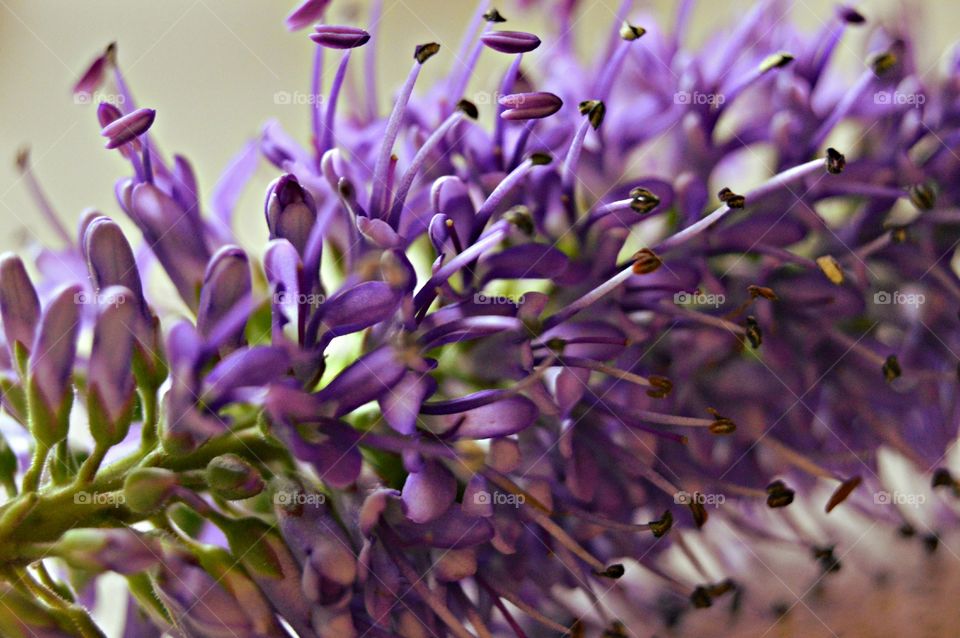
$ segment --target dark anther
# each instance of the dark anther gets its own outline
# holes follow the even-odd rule
[[[793,55],[785,52],[777,52],[769,56],[762,61],[759,66],[760,73],[764,73],[776,68],[782,68],[790,64],[795,59]]]
[[[893,68],[898,63],[898,56],[893,50],[888,51],[875,54],[868,60],[868,64],[873,71],[878,76],[882,76]]]
[[[717,598],[727,593],[736,589],[736,584],[729,578],[722,581],[706,586],[706,588],[711,598]]]
[[[457,108],[462,111],[470,118],[476,120],[479,115],[478,109],[474,103],[470,101],[465,99],[461,99],[457,104]]]
[[[580,103],[578,108],[581,114],[588,117],[591,125],[595,130],[599,128],[603,121],[606,112],[606,108],[603,102],[599,100],[588,100]]]
[[[507,21],[505,17],[502,16],[496,8],[492,8],[482,16],[487,22],[492,23],[502,23]]]
[[[633,272],[636,274],[648,274],[653,272],[659,268],[662,264],[662,260],[650,249],[644,248],[633,255]]]
[[[666,510],[659,520],[648,522],[651,531],[656,538],[661,538],[670,530],[673,524],[673,518],[670,510]]]
[[[646,188],[636,187],[630,191],[629,195],[632,200],[630,207],[636,212],[643,214],[649,213],[657,207],[660,203],[660,198]]]
[[[29,147],[22,147],[16,151],[15,161],[16,165],[19,170],[25,170],[29,163],[29,159],[30,151]]]
[[[767,486],[766,490],[767,494],[767,505],[771,508],[779,508],[788,506],[794,501],[795,491],[790,488],[781,480],[775,480]]]
[[[729,187],[723,187],[718,194],[718,199],[732,209],[739,208],[744,208],[745,204],[745,196],[735,193]]]
[[[771,301],[779,299],[775,292],[771,288],[755,285],[751,285],[746,289],[753,299],[760,297]]]
[[[931,483],[931,488],[950,488],[956,496],[960,497],[960,483],[954,478],[949,470],[945,468],[938,468],[933,473]]]
[[[631,41],[636,40],[643,36],[647,31],[642,27],[636,26],[624,21],[619,31],[621,38],[627,41]]]
[[[834,573],[840,570],[841,564],[839,560],[834,556],[834,546],[827,547],[813,547],[813,555],[819,564],[824,573]]]
[[[844,155],[832,147],[829,147],[826,152],[826,167],[828,172],[832,174],[840,174],[844,170],[846,163],[846,159]]]
[[[930,183],[921,183],[910,186],[909,193],[910,200],[918,209],[925,210],[931,210],[935,205],[937,197],[937,190],[934,184]]]
[[[648,397],[659,399],[664,398],[669,395],[673,387],[672,383],[668,378],[657,375],[650,375],[648,379],[653,387],[646,392]]]
[[[628,636],[625,625],[619,621],[613,621],[604,631],[601,638],[627,638]]]
[[[736,425],[733,420],[720,414],[717,410],[708,406],[707,411],[716,419],[707,427],[712,434],[719,435],[727,435],[733,433],[736,429]]]
[[[904,538],[909,538],[913,537],[917,533],[914,527],[908,523],[903,523],[898,530],[899,535]]]
[[[422,65],[430,58],[434,56],[440,49],[440,44],[433,42],[424,44],[417,45],[415,49],[415,60]]]
[[[902,370],[897,358],[896,355],[889,355],[884,362],[882,366],[882,370],[885,380],[889,383],[901,376]]]
[[[926,535],[922,538],[922,542],[926,551],[931,554],[937,550],[939,543],[939,539],[936,535],[931,533]]]
[[[898,244],[906,242],[908,238],[907,229],[908,227],[904,225],[893,225],[889,227],[891,235],[891,241]]]
[[[533,165],[546,165],[550,164],[554,160],[550,154],[541,152],[535,152],[528,157]]]
[[[698,585],[690,595],[690,601],[695,608],[707,608],[712,606],[712,600],[707,588]]]
[[[701,503],[699,498],[693,498],[687,504],[692,514],[695,523],[698,529],[703,527],[709,518],[707,511],[702,503]]]
[[[595,572],[596,575],[613,579],[619,579],[624,575],[625,569],[623,565],[618,563],[619,564],[613,564],[608,567],[602,572]]]

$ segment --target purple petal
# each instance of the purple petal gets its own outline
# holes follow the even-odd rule
[[[80,323],[80,305],[84,297],[81,286],[71,285],[60,289],[44,310],[31,352],[29,365],[30,375],[51,413],[57,413],[67,394],[71,391],[70,380],[72,374]]]
[[[131,290],[118,286],[113,286],[101,291],[99,295],[99,306],[89,364],[90,393],[97,393],[102,405],[111,421],[116,421],[129,406],[133,396],[134,386],[131,364],[138,311]]]
[[[170,197],[151,184],[143,183],[135,186],[132,191],[130,212],[156,256],[175,285],[181,296],[190,308],[197,309],[198,295],[210,256],[204,240],[203,232]]]
[[[403,487],[401,496],[406,508],[406,516],[415,523],[426,523],[436,519],[446,512],[454,501],[457,490],[457,483],[452,473],[438,461],[428,461],[419,472],[409,473]]]
[[[393,348],[384,346],[362,357],[342,372],[317,394],[318,399],[329,402],[333,416],[339,416],[345,414],[370,401],[381,398],[397,384],[408,369]]]
[[[484,439],[510,435],[523,430],[532,424],[539,414],[537,407],[531,400],[521,396],[512,396],[497,402],[485,405],[457,414],[446,415],[442,418],[444,434],[450,433],[455,439]]]
[[[289,31],[295,31],[300,30],[321,19],[331,0],[307,0],[288,15],[285,21],[286,26]]]
[[[144,312],[145,308],[141,281],[132,249],[119,226],[111,219],[102,216],[96,218],[89,223],[84,231],[82,247],[94,287],[99,290],[112,286],[122,286],[130,292],[132,301]]]
[[[321,308],[322,326],[330,337],[352,333],[389,319],[395,313],[400,301],[401,295],[388,284],[380,281],[363,282],[346,290],[324,304]]]
[[[204,378],[204,403],[214,410],[234,400],[238,389],[250,387],[261,387],[281,380],[286,374],[290,365],[289,356],[286,351],[278,347],[260,346],[235,351],[220,361]]]
[[[312,196],[300,184],[294,175],[288,174],[279,178],[269,186],[265,209],[266,217],[271,239],[284,238],[290,241],[301,256],[305,258],[307,245],[314,225],[317,219],[317,209]]]
[[[40,315],[40,304],[38,296],[20,258],[7,252],[0,259],[0,311],[7,344],[12,358],[16,360],[15,344],[19,344],[26,352],[32,347],[36,328]]]
[[[197,327],[200,334],[207,338],[236,305],[249,297],[252,289],[249,261],[246,254],[241,248],[234,246],[224,246],[212,257],[206,271],[200,298],[197,319]],[[238,347],[243,341],[243,325],[240,329],[228,337],[225,345],[229,347]]]
[[[422,404],[436,389],[436,381],[428,375],[424,375],[418,372],[411,371],[406,373],[401,381],[394,387],[393,391],[383,396],[379,402],[384,420],[395,430],[406,435],[412,435],[416,430],[416,422]]]

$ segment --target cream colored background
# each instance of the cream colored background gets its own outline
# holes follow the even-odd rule
[[[306,105],[277,105],[273,96],[279,91],[307,93],[313,46],[304,33],[290,34],[281,25],[294,0],[0,0],[0,250],[22,247],[30,239],[51,237],[40,221],[12,164],[16,148],[29,144],[36,169],[60,214],[72,229],[81,210],[91,206],[119,216],[112,194],[113,181],[127,170],[116,153],[103,150],[93,106],[75,104],[68,89],[95,54],[111,41],[119,41],[119,58],[140,105],[159,109],[154,131],[166,152],[182,152],[192,160],[206,196],[224,165],[245,140],[255,135],[264,120],[274,116],[304,141],[307,137],[309,111]],[[379,52],[382,108],[386,108],[390,92],[409,67],[413,44],[430,40],[442,42],[446,53],[428,66],[425,81],[452,62],[466,20],[475,5],[471,0],[385,0],[384,39]],[[931,65],[953,36],[958,4],[949,0],[916,3],[929,35],[922,43]],[[699,36],[743,15],[749,1],[701,1],[695,12],[695,31]],[[253,241],[262,236],[261,193],[273,174],[264,166],[243,203],[241,236]],[[579,28],[585,33],[606,34],[620,0],[584,0]],[[793,10],[798,21],[812,29],[829,18],[832,4],[823,0],[797,0]],[[332,19],[366,25],[367,3],[335,0]],[[496,4],[510,20],[510,27],[543,31],[532,17],[520,15],[514,0],[501,0]],[[492,87],[504,61],[485,55],[474,87]],[[891,13],[895,0],[873,0],[860,5],[870,18]],[[648,6],[669,25],[672,3],[662,0],[646,3],[638,0],[637,7]],[[328,78],[337,60],[329,57]]]

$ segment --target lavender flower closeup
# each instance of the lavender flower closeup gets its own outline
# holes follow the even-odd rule
[[[171,126],[161,104],[137,106],[114,44],[81,72],[73,91],[89,97],[106,87],[122,98],[89,114],[124,171],[115,184],[117,215],[85,211],[76,234],[62,227],[22,152],[16,165],[64,247],[0,257],[0,398],[5,416],[0,425],[0,637],[318,638],[606,636],[947,636],[955,634],[960,460],[955,448],[960,420],[960,57],[952,53],[941,72],[921,68],[910,19],[886,23],[842,6],[812,35],[793,25],[786,0],[761,0],[697,48],[688,45],[693,2],[677,2],[676,19],[666,28],[624,0],[605,37],[591,34],[589,61],[576,41],[577,0],[517,2],[513,10],[543,12],[556,31],[538,34],[503,28],[511,9],[480,1],[457,56],[429,38],[406,54],[410,70],[385,114],[377,109],[376,87],[350,74],[350,57],[369,56],[392,35],[378,29],[383,3],[375,1],[367,24],[330,24],[331,1],[307,0],[286,15],[286,28],[314,48],[309,139],[298,140],[273,122],[236,158],[207,199],[187,158],[166,153],[153,121]],[[234,210],[254,171],[267,167],[273,179],[264,197],[260,245],[247,245],[236,232]],[[859,76],[849,77],[835,60],[855,29],[867,34]],[[481,57],[500,71],[493,87],[474,76]],[[106,601],[119,615],[109,630],[98,610]],[[339,62],[326,88],[322,76],[326,54]],[[420,75],[425,65],[445,68],[431,86]]]

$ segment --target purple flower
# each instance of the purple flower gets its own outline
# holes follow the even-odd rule
[[[0,631],[62,631],[24,592],[57,610],[66,584],[33,577],[28,565],[50,554],[87,573],[123,572],[150,628],[131,621],[128,635],[325,636],[760,635],[797,601],[819,614],[851,614],[836,573],[892,574],[878,589],[912,582],[921,559],[933,593],[948,581],[949,562],[917,557],[953,542],[960,482],[947,454],[957,442],[960,279],[952,266],[957,227],[960,64],[932,74],[918,64],[911,21],[885,28],[849,8],[839,8],[811,35],[795,28],[778,2],[758,3],[698,47],[688,45],[694,3],[681,2],[670,27],[634,24],[631,3],[622,3],[605,35],[591,34],[590,60],[577,56],[577,0],[520,3],[549,12],[553,29],[542,40],[529,32],[493,30],[507,18],[482,3],[454,54],[432,42],[416,46],[408,74],[383,114],[375,74],[382,3],[373,3],[369,28],[315,25],[310,139],[300,141],[273,122],[241,148],[207,200],[189,160],[162,152],[150,109],[137,109],[112,47],[83,74],[78,92],[114,83],[124,109],[102,103],[96,113],[104,134],[128,164],[116,187],[117,204],[142,232],[145,247],[131,247],[117,223],[93,211],[83,214],[79,242],[60,226],[23,153],[18,165],[43,217],[54,223],[64,248],[41,252],[33,280],[18,257],[0,258],[0,311],[7,347],[0,352],[1,403],[30,431],[0,450],[0,480],[11,495],[0,507],[0,548],[10,565],[11,598],[25,622],[0,609]],[[264,246],[250,245],[234,225],[260,153],[276,173],[266,193]],[[860,75],[848,79],[832,60],[855,28],[869,29]],[[486,47],[508,55],[495,82],[480,86],[475,71]],[[286,20],[291,31],[317,24],[329,2],[303,2]],[[73,628],[97,635],[80,594],[66,611]],[[76,285],[56,259],[88,265],[91,293]],[[333,78],[323,83],[324,49],[342,49]],[[442,68],[427,85],[421,67],[434,56]],[[814,583],[826,594],[797,600]]]

